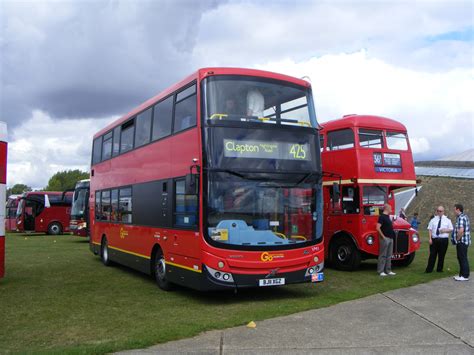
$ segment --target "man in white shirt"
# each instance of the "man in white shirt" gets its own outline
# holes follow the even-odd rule
[[[430,253],[427,266],[425,272],[430,273],[432,272],[437,258],[438,258],[437,268],[437,272],[442,272],[443,268],[445,255],[449,244],[449,235],[453,228],[451,220],[444,215],[444,206],[439,206],[436,211],[436,215],[431,219],[428,226],[430,250]]]
[[[247,115],[250,116],[254,116],[259,118],[263,117],[264,106],[265,106],[263,94],[258,90],[254,89],[253,89],[248,92],[247,97]]]

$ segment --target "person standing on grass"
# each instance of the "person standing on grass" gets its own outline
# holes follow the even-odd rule
[[[451,220],[444,215],[444,207],[439,205],[436,210],[437,216],[431,219],[428,226],[429,240],[429,248],[430,252],[427,266],[425,272],[430,273],[432,272],[437,258],[438,259],[437,268],[437,272],[442,272],[443,270],[444,260],[449,242],[449,233],[453,231],[453,226]]]
[[[415,212],[410,222],[411,227],[416,230],[418,231],[419,226],[420,222],[418,218],[418,213]]]
[[[459,275],[453,277],[457,281],[468,281],[470,272],[467,253],[469,245],[471,244],[470,229],[470,222],[468,216],[464,214],[463,210],[463,206],[460,204],[455,204],[455,212],[457,216],[455,227],[452,236],[452,243],[456,245],[457,256],[460,268]]]
[[[384,277],[388,275],[397,275],[391,269],[391,259],[393,251],[393,243],[395,236],[392,221],[389,214],[393,211],[389,204],[384,205],[383,213],[379,216],[377,226],[376,224],[376,229],[379,235],[379,253],[377,267],[377,271],[380,276]]]

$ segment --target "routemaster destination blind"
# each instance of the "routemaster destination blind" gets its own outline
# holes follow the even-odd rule
[[[300,160],[311,161],[311,153],[309,148],[309,144],[302,144],[282,142],[259,141],[253,140],[242,140],[224,139],[224,157],[247,158],[276,159],[291,160]]]

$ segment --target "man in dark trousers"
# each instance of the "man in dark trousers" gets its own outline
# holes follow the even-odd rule
[[[437,258],[438,257],[437,272],[442,272],[443,270],[444,260],[449,242],[449,233],[453,231],[453,226],[450,219],[444,215],[444,207],[439,205],[436,211],[436,216],[431,219],[428,226],[430,251],[428,262],[425,272],[430,273],[432,272]]]
[[[452,237],[452,241],[456,246],[457,256],[460,267],[459,275],[453,277],[457,281],[468,281],[470,272],[467,253],[468,247],[471,243],[470,230],[470,222],[468,216],[464,214],[463,210],[463,206],[460,204],[455,204],[455,212],[457,216],[456,222]]]
[[[376,224],[376,229],[379,235],[379,254],[377,267],[377,271],[380,276],[384,277],[388,275],[397,275],[391,269],[391,259],[393,251],[393,244],[395,236],[391,219],[390,214],[392,212],[392,208],[389,204],[385,204],[384,207],[383,213],[379,216],[377,226]]]

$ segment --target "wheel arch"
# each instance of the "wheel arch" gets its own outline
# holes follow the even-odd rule
[[[150,275],[154,275],[154,263],[156,255],[160,250],[164,255],[164,253],[163,249],[159,243],[157,243],[153,246],[152,251],[150,257]]]

